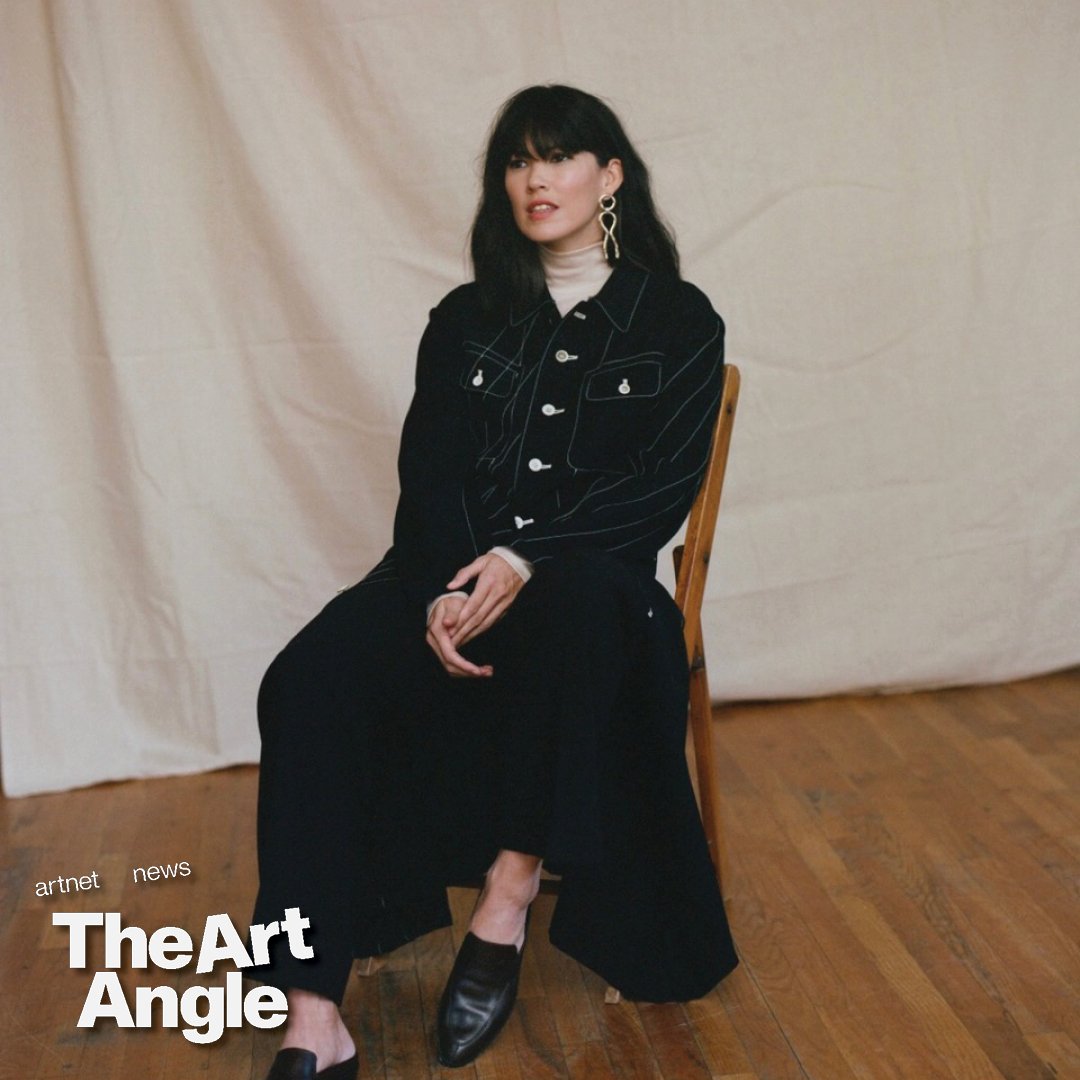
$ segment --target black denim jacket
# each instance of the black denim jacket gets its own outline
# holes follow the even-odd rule
[[[419,349],[415,395],[404,425],[399,458],[401,493],[394,527],[394,552],[403,583],[424,604],[440,594],[458,569],[495,545],[507,545],[534,563],[579,548],[597,548],[634,560],[651,560],[678,529],[693,502],[705,466],[722,384],[724,325],[702,292],[689,283],[658,277],[636,267],[617,267],[598,294],[560,317],[552,299],[496,320],[482,312],[475,283],[456,288],[433,311]]]

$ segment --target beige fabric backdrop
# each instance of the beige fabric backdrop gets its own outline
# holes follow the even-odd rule
[[[195,770],[254,759],[257,680],[276,650],[337,587],[360,577],[389,543],[398,430],[410,396],[414,350],[429,307],[466,274],[465,241],[485,127],[499,102],[530,81],[569,81],[609,97],[652,164],[659,197],[680,235],[687,271],[728,319],[730,355],[746,376],[705,616],[713,694],[721,698],[788,696],[1011,678],[1080,662],[1080,364],[1080,10],[1074,0],[882,0],[411,2],[407,0],[0,0],[0,276],[2,491],[0,498],[0,724],[5,792],[14,795],[113,778]]]

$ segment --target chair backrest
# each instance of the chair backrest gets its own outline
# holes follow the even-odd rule
[[[691,668],[699,666],[702,658],[697,657],[700,614],[723,484],[740,385],[740,372],[734,364],[726,364],[720,406],[714,431],[710,457],[703,480],[689,515],[683,544],[675,550],[676,578],[675,600],[684,617],[684,634]]]

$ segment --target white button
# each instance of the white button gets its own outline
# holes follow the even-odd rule
[[[471,381],[472,385],[478,387],[482,385],[484,381],[482,369],[478,369],[475,375]]]
[[[533,458],[528,462],[528,466],[531,471],[536,472],[551,468],[551,465],[543,463],[539,458]]]
[[[559,349],[555,354],[555,358],[557,362],[564,363],[571,360],[575,360],[579,357],[577,355],[569,354],[567,350],[563,349]]]
[[[627,379],[624,378],[620,384],[618,388],[618,392],[623,395],[631,393],[631,388]]]
[[[553,416],[565,412],[565,409],[556,407],[550,403],[545,403],[541,409],[542,413],[546,416]]]
[[[514,519],[516,528],[521,529],[526,525],[534,523],[534,519],[525,519],[515,514]]]
[[[588,317],[585,313],[574,311],[574,317],[583,320],[584,320]]]

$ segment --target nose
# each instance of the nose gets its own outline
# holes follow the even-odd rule
[[[547,188],[546,171],[546,162],[539,160],[534,160],[529,164],[527,182],[528,190],[533,191]]]

